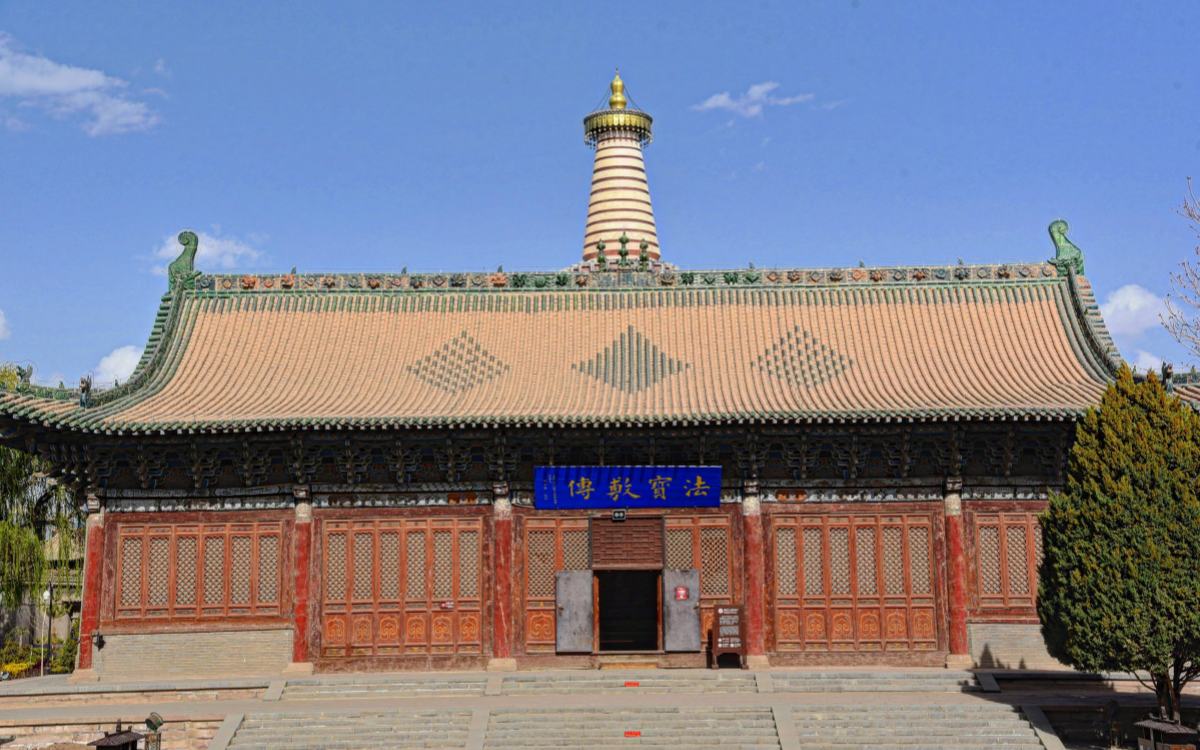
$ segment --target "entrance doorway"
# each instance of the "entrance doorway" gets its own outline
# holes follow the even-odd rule
[[[598,590],[599,651],[654,651],[659,649],[659,571],[653,570],[618,571],[596,571]]]

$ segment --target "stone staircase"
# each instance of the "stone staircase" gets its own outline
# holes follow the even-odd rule
[[[374,675],[364,674],[345,679],[315,678],[289,679],[280,700],[325,700],[330,699],[345,700],[361,698],[414,697],[479,696],[484,694],[487,680],[483,677],[467,677],[423,678],[401,675]]]
[[[722,671],[697,670],[673,673],[665,671],[611,673],[595,672],[519,675],[505,676],[501,689],[502,695],[563,694],[662,693],[752,693],[756,691],[756,681],[753,674],[739,671]]]
[[[792,708],[791,716],[800,746],[808,750],[864,750],[887,747],[908,750],[968,750],[976,748],[994,750],[1044,750],[1043,744],[1031,725],[1017,709],[1003,704],[980,703],[968,705],[939,706],[935,704],[903,705],[806,706]]]
[[[721,748],[729,750],[777,750],[780,746],[772,711],[768,707],[670,708],[648,708],[509,710],[491,711],[484,747],[494,750],[517,750],[527,748],[586,748],[590,750],[630,750],[634,748]]]
[[[817,693],[840,692],[967,692],[980,690],[972,672],[938,669],[905,671],[816,671],[774,672],[770,674],[775,692],[810,692]]]
[[[266,713],[247,715],[228,746],[232,749],[315,750],[386,748],[442,748],[459,750],[467,745],[471,712],[427,711],[359,711],[339,713],[326,712]]]

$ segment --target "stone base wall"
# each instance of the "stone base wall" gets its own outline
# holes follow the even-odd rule
[[[1047,653],[1039,624],[969,623],[968,628],[971,655],[976,667],[992,669],[1068,669]]]
[[[100,679],[110,681],[155,681],[170,677],[195,678],[277,674],[290,663],[292,647],[292,629],[267,630],[105,635],[105,648],[95,652],[94,667]]]
[[[51,724],[42,725],[5,723],[0,722],[0,736],[14,736],[14,742],[4,746],[6,750],[31,750],[45,748],[58,743],[75,743],[83,745],[100,738],[107,732],[113,732],[115,721],[110,723]],[[162,730],[162,750],[206,750],[221,723],[221,719],[202,720],[173,720],[168,716],[168,722]],[[133,726],[134,731],[145,730],[144,726]],[[126,717],[125,725],[129,727],[130,719]]]

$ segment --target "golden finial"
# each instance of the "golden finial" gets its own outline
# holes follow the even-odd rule
[[[621,110],[626,108],[627,100],[624,94],[624,84],[619,74],[618,68],[610,85],[612,93],[609,100],[609,108],[612,110]]]

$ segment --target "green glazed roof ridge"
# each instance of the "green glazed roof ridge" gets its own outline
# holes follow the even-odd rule
[[[1076,319],[1083,329],[1086,340],[1095,356],[1103,363],[1111,376],[1115,376],[1124,361],[1108,330],[1094,295],[1094,291],[1090,283],[1082,286],[1079,282],[1079,277],[1072,273],[1068,275],[1068,285]]]

